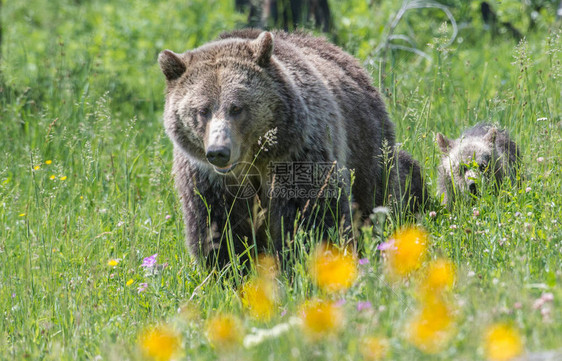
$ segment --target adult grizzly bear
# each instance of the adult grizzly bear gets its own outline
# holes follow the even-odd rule
[[[290,248],[290,241],[296,227],[303,226],[325,238],[330,234],[350,234],[350,170],[354,170],[352,198],[362,216],[368,216],[374,206],[384,204],[389,183],[394,182],[392,172],[385,171],[383,148],[392,149],[394,145],[394,129],[378,91],[371,84],[371,79],[354,58],[323,39],[300,33],[264,32],[257,30],[240,30],[221,35],[217,40],[180,55],[165,49],[159,56],[159,64],[167,80],[167,90],[164,117],[165,130],[174,143],[174,172],[183,207],[188,244],[193,254],[212,264],[224,265],[253,247],[256,253],[267,249],[282,253]],[[240,183],[251,184],[256,197],[241,197],[231,186]],[[259,205],[263,222],[258,222],[254,204]],[[276,141],[263,139],[266,133],[275,135]]]

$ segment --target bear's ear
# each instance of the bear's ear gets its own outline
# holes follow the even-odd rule
[[[495,142],[497,135],[497,128],[495,127],[491,127],[493,128],[490,128],[486,135],[484,136],[483,140],[493,146],[495,143]]]
[[[441,133],[437,133],[436,136],[436,142],[442,152],[442,153],[447,154],[449,153],[453,146],[453,141],[449,139]]]
[[[186,70],[186,64],[182,58],[182,55],[173,52],[169,50],[163,50],[159,55],[158,59],[159,65],[163,73],[168,81],[173,81],[180,77]]]
[[[262,66],[266,66],[269,62],[273,53],[274,45],[274,38],[272,32],[263,31],[253,42],[253,47],[254,55],[258,65]]]

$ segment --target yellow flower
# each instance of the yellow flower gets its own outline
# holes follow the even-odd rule
[[[37,164],[36,167],[35,165],[33,169],[35,170],[39,170],[40,168],[39,164],[38,166]]]
[[[244,307],[248,309],[249,313],[255,318],[266,321],[270,319],[273,315],[275,310],[277,295],[277,288],[274,280],[263,277],[258,277],[244,284],[241,290],[241,296]]]
[[[181,341],[179,335],[168,327],[160,326],[148,330],[140,337],[140,347],[144,356],[150,359],[158,361],[168,361],[178,354],[181,346]]]
[[[51,175],[49,178],[52,180],[53,180],[57,177],[55,175]]]
[[[454,320],[451,309],[441,300],[432,300],[434,301],[423,305],[421,311],[416,314],[407,326],[407,337],[408,341],[422,351],[431,354],[437,353],[442,350],[453,335],[454,327]]]
[[[441,258],[431,262],[427,268],[425,273],[423,276],[419,290],[419,295],[421,296],[422,300],[440,296],[442,291],[446,290],[450,290],[453,286],[455,279],[455,268],[452,262],[446,259]]]
[[[61,179],[60,180],[64,181],[65,180],[67,179],[67,176],[63,176],[59,178]]]
[[[112,267],[114,267],[118,265],[120,261],[119,259],[112,259],[108,260],[107,264]]]
[[[50,165],[52,162],[52,160],[46,160],[45,163],[46,165]]]
[[[386,265],[387,272],[392,276],[404,277],[420,267],[427,252],[428,242],[428,236],[426,232],[419,228],[405,228],[395,233],[388,242],[389,246],[385,249]]]
[[[310,262],[311,276],[314,282],[323,290],[329,292],[336,292],[346,290],[355,282],[358,273],[355,259],[351,254],[343,252],[333,247],[322,246],[315,251]]]
[[[22,217],[26,216],[26,213],[23,213],[19,214],[19,217]]]
[[[370,336],[372,337],[365,337],[361,342],[360,347],[360,351],[364,359],[368,361],[374,361],[383,359],[387,356],[389,347],[388,340],[384,338]]]
[[[301,315],[303,323],[304,332],[313,340],[317,340],[323,336],[334,333],[340,329],[343,324],[343,314],[341,308],[337,306],[332,302],[319,300],[313,300],[304,304],[301,309]]]
[[[227,314],[223,314],[214,317],[209,320],[207,324],[207,335],[209,340],[213,346],[220,350],[230,349],[240,344],[242,337],[241,326],[239,321],[235,316]]]
[[[134,282],[134,280],[133,279],[129,279],[126,283],[126,286],[129,286],[133,284]]]
[[[523,349],[521,336],[517,330],[508,324],[501,323],[490,326],[485,333],[485,347],[488,358],[493,361],[504,361],[509,360],[521,354]]]

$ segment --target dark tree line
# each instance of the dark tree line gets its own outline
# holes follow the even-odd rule
[[[236,10],[244,12],[249,10],[248,25],[252,27],[265,28],[280,28],[288,31],[296,29],[300,27],[313,27],[325,32],[330,32],[332,28],[332,20],[328,0],[235,0]]]
[[[266,29],[279,28],[288,31],[302,27],[315,28],[327,33],[332,32],[333,21],[328,0],[234,0],[237,11],[248,13],[247,26]],[[500,20],[490,3],[483,0],[480,4],[481,15],[485,24],[489,26],[490,31],[495,35],[505,32],[516,39],[521,39],[523,35],[511,22]],[[556,0],[530,0],[528,7],[537,12],[546,6],[551,6],[557,9],[557,19],[562,18],[562,0],[559,1],[558,7],[555,6]],[[535,22],[529,11],[530,25],[528,30],[532,30],[535,26]],[[459,4],[455,1],[439,1],[453,7]],[[380,0],[370,0],[370,7],[379,5]]]

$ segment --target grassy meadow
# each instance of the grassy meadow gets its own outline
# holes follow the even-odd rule
[[[0,360],[138,360],[142,358],[200,360],[372,360],[385,358],[395,360],[508,360],[513,355],[541,354],[562,348],[562,104],[562,33],[551,8],[541,10],[533,27],[519,13],[524,5],[518,1],[492,2],[527,36],[521,42],[504,33],[492,34],[479,17],[477,2],[448,1],[459,31],[452,43],[453,27],[443,11],[429,8],[409,10],[393,31],[408,37],[409,42],[392,41],[423,51],[423,55],[390,48],[382,59],[376,48],[388,38],[390,22],[401,6],[400,2],[331,1],[335,25],[331,38],[359,59],[372,75],[374,84],[384,91],[387,108],[396,126],[397,141],[422,164],[433,200],[427,211],[416,217],[417,230],[426,229],[427,249],[409,277],[394,277],[376,247],[386,244],[402,223],[401,217],[392,214],[383,226],[363,230],[366,253],[360,260],[334,251],[329,260],[300,255],[290,279],[284,273],[247,278],[199,269],[185,246],[184,224],[171,173],[172,147],[161,126],[165,82],[155,59],[163,48],[181,52],[214,39],[220,32],[243,26],[246,16],[235,12],[233,0],[143,1],[107,0],[3,1],[1,11],[2,36],[0,74]],[[465,127],[484,120],[506,128],[523,151],[521,187],[504,184],[498,193],[487,193],[474,202],[458,202],[451,210],[440,206],[437,197],[437,166],[441,155],[433,140],[437,131],[455,139]],[[420,295],[435,269],[440,297],[428,300]],[[314,261],[339,271],[323,277]],[[297,241],[306,240],[307,234],[299,233]]]

